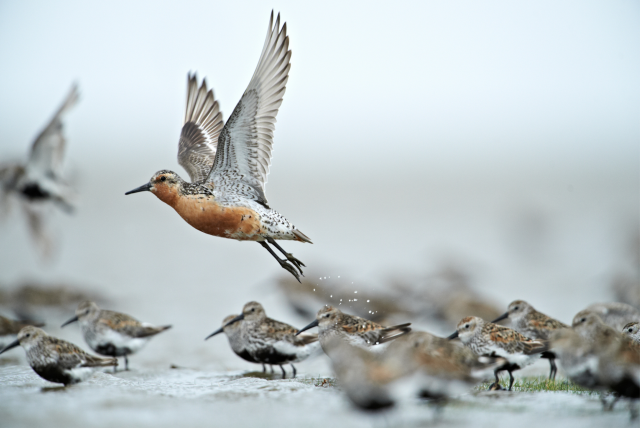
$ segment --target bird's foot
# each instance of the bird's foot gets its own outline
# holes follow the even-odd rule
[[[285,256],[287,260],[293,264],[299,271],[302,276],[304,276],[301,267],[306,267],[306,265],[299,260],[290,253],[284,253]]]
[[[297,271],[295,265],[294,265],[287,260],[284,260],[277,258],[278,262],[279,262],[281,267],[291,273],[296,279],[299,283],[301,283],[300,276]]]

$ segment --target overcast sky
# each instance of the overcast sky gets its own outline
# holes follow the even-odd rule
[[[134,157],[157,167],[143,167],[145,178],[158,168],[178,168],[175,158],[184,105],[186,73],[195,70],[212,85],[226,119],[248,83],[260,53],[272,6],[287,22],[293,54],[289,84],[276,128],[274,168],[304,167],[320,173],[327,163],[337,163],[341,168],[388,162],[404,169],[407,164],[431,167],[486,163],[524,167],[554,160],[570,166],[606,166],[612,169],[637,170],[640,135],[640,3],[631,1],[443,2],[308,2],[125,1],[24,1],[0,3],[0,159],[21,156],[75,80],[81,85],[82,101],[68,119],[69,157],[74,164]]]

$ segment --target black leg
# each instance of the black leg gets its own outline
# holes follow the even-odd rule
[[[126,355],[124,356],[125,362],[125,371],[126,371],[130,370],[128,368],[128,359]]]
[[[508,371],[510,377],[510,381],[508,390],[510,391],[512,390],[513,382],[514,384],[514,379],[513,375],[511,371]]]
[[[297,373],[297,371],[294,365],[292,363],[291,366],[293,370],[293,378],[295,378]]]
[[[500,369],[496,369],[494,372],[495,380],[495,382],[489,386],[489,390],[499,390],[501,389],[499,376],[498,375]]]
[[[266,367],[264,363],[262,365],[263,369],[263,373],[266,373]]]
[[[286,372],[282,365],[279,365],[282,371],[283,379],[287,378],[286,377]]]
[[[550,366],[551,366],[549,379],[553,381],[555,381],[555,379],[557,371],[557,367],[555,363],[555,358],[549,358]]]
[[[273,366],[274,365],[270,365],[270,373],[273,374],[274,373]]]
[[[117,365],[114,365],[113,369],[113,373],[117,373]]]
[[[301,261],[294,257],[291,253],[287,253],[276,241],[275,239],[268,237],[267,240],[270,244],[276,247],[286,258],[286,259],[297,267],[301,275],[303,274],[301,267],[302,266],[307,267]]]
[[[301,283],[298,272],[296,271],[296,267],[285,259],[285,260],[280,259],[267,243],[263,241],[258,241],[259,244],[269,251],[270,254],[277,260],[281,267],[289,272]]]

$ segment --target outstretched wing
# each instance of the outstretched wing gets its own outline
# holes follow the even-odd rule
[[[77,84],[74,84],[64,101],[51,120],[36,139],[32,146],[30,156],[27,165],[27,169],[39,175],[45,175],[54,176],[59,175],[65,148],[65,141],[63,133],[63,117],[66,112],[76,104],[79,98],[79,94]]]
[[[192,182],[201,182],[207,177],[211,170],[214,160],[219,136],[224,124],[223,118],[212,90],[207,90],[207,84],[203,78],[202,85],[198,87],[197,76],[189,74],[188,78],[186,108],[184,122],[180,137],[178,153],[178,162],[188,173]]]
[[[291,52],[288,48],[289,42],[286,32],[286,22],[280,29],[280,16],[278,15],[274,26],[272,12],[266,40],[255,72],[247,88],[226,124],[220,135],[214,165],[208,178],[217,189],[229,193],[236,193],[265,204],[267,203],[264,189],[270,165],[276,118],[286,87],[290,65]]]

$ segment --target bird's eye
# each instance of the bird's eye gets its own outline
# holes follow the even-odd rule
[[[587,319],[585,318],[583,318],[579,321],[582,322],[586,322]]]
[[[166,176],[162,176],[161,179],[161,181],[164,181],[162,182],[166,181]]]
[[[255,308],[252,308],[251,311],[254,312],[255,312]]]
[[[518,310],[519,308],[517,305],[515,308],[514,306],[514,310]]]
[[[469,324],[466,324],[465,327],[467,329],[470,327]]]
[[[30,334],[26,334],[26,337],[30,337]]]

